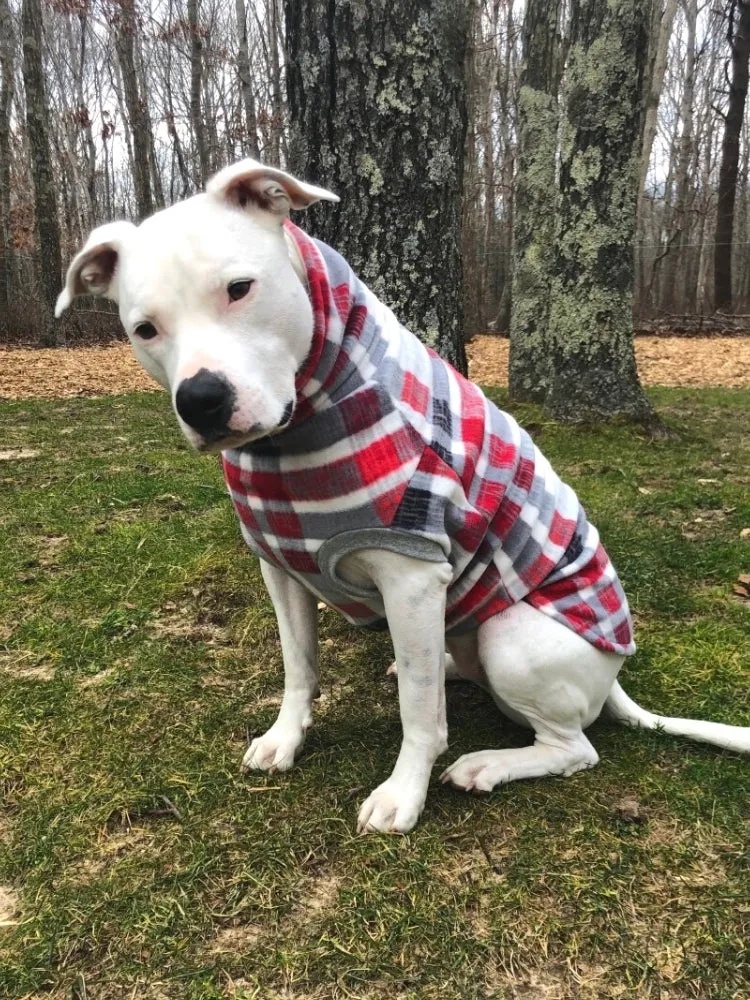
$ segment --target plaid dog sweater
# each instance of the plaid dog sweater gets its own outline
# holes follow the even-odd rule
[[[354,624],[384,627],[384,606],[377,591],[345,581],[336,570],[341,557],[358,548],[381,548],[452,565],[453,579],[447,593],[446,631],[453,634],[471,629],[522,599],[603,650],[626,654],[634,652],[631,619],[625,595],[611,563],[573,490],[561,481],[525,431],[476,387],[408,332],[356,276],[340,255],[287,221],[286,227],[304,262],[314,317],[312,350],[297,375],[297,401],[292,421],[284,431],[222,454],[225,476],[248,545],[258,556],[284,569]]]

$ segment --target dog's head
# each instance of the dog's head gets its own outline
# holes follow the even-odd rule
[[[302,267],[293,265],[282,224],[291,208],[305,208],[318,200],[338,201],[337,196],[249,159],[221,171],[208,183],[206,192],[152,215],[137,227],[129,222],[115,222],[96,228],[71,264],[55,309],[58,317],[78,294],[93,294],[117,301],[120,317],[137,356],[148,372],[170,392],[184,435],[199,450],[213,451],[240,445],[283,428],[292,418],[295,402],[295,374],[310,350],[313,327],[312,310],[301,279]]]

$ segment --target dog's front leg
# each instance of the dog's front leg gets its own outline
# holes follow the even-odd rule
[[[364,568],[381,593],[392,638],[398,669],[398,688],[403,737],[400,753],[391,776],[368,796],[359,813],[357,829],[406,833],[415,825],[423,809],[432,768],[436,757],[447,749],[447,732],[444,682],[445,660],[445,613],[446,591],[452,575],[450,564],[427,562],[394,553],[373,550],[356,554],[359,567]]]
[[[319,694],[317,662],[317,599],[296,580],[281,569],[261,561],[261,571],[275,610],[278,622],[284,668],[284,693],[281,707],[276,721],[264,735],[253,740],[242,763],[248,768],[273,772],[287,770],[293,766],[295,755],[304,742],[305,735],[312,722],[312,701]]]

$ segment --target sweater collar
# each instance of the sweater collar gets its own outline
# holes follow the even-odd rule
[[[297,248],[306,272],[307,288],[313,314],[313,334],[309,353],[297,372],[296,381],[297,404],[293,423],[297,423],[324,404],[323,399],[328,396],[344,360],[342,346],[352,313],[352,289],[355,278],[348,265],[344,281],[332,287],[328,268],[320,244],[289,220],[285,220],[284,225],[287,234]]]

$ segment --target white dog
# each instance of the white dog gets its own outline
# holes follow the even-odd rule
[[[248,159],[217,174],[203,193],[135,225],[121,221],[97,228],[72,263],[56,308],[58,316],[78,293],[113,298],[137,356],[148,372],[170,391],[182,432],[198,450],[222,450],[226,477],[248,543],[261,557],[262,572],[277,614],[285,669],[284,697],[277,721],[246,751],[245,766],[270,772],[290,769],[312,720],[312,704],[318,692],[316,606],[321,598],[356,623],[390,628],[396,658],[403,741],[393,773],[363,802],[358,829],[406,832],[414,826],[422,810],[434,761],[447,747],[444,683],[446,676],[467,679],[486,688],[505,715],[535,731],[534,743],[523,749],[486,750],[462,756],[441,777],[462,790],[489,791],[499,783],[552,774],[568,775],[597,763],[597,753],[583,732],[605,708],[622,722],[691,737],[741,752],[750,752],[750,728],[653,716],[630,700],[615,680],[624,658],[634,650],[628,607],[614,571],[579,503],[517,424],[407,332],[329,247],[312,240],[286,220],[289,210],[337,196]]]

